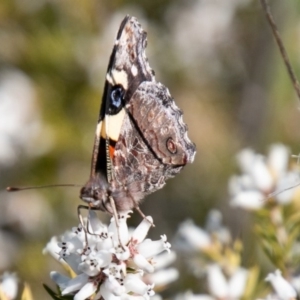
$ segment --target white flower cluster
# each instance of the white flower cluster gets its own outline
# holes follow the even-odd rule
[[[232,240],[231,235],[227,228],[222,223],[222,216],[220,212],[216,210],[209,211],[205,229],[199,227],[189,220],[182,223],[178,229],[177,238],[175,242],[175,247],[184,253],[189,254],[187,263],[191,266],[195,274],[199,273],[199,270],[205,271],[207,282],[207,289],[210,294],[194,294],[189,291],[183,294],[178,295],[175,300],[194,300],[233,299],[241,299],[246,289],[249,271],[232,262],[239,261],[238,257],[232,260],[226,258],[222,252],[226,247],[228,254]],[[238,255],[232,252],[231,258]],[[203,277],[203,273],[198,274]],[[217,258],[214,262],[213,258]]]
[[[221,299],[234,300],[241,299],[246,288],[246,284],[248,276],[248,271],[242,268],[238,268],[231,276],[232,277],[226,278],[219,265],[213,264],[207,267],[208,290],[209,294],[194,294],[190,291],[188,291],[183,294],[179,294],[174,300],[214,300]]]
[[[181,223],[178,229],[175,241],[175,247],[181,252],[188,253],[201,252],[213,247],[214,241],[218,240],[219,244],[225,245],[229,244],[232,240],[231,234],[229,230],[223,224],[223,217],[220,211],[213,209],[208,214],[205,227],[204,229],[194,224],[193,220],[187,220]]]
[[[242,173],[240,176],[233,176],[229,182],[229,191],[231,195],[231,204],[245,209],[254,210],[262,208],[267,202],[267,198],[272,197],[272,200],[280,204],[287,204],[292,200],[295,193],[299,191],[299,187],[295,187],[300,183],[300,175],[299,166],[297,165],[293,168],[289,167],[289,149],[285,146],[281,144],[275,144],[270,149],[268,157],[255,153],[252,149],[243,149],[237,156],[237,160]]]
[[[242,294],[238,292],[245,288],[244,283],[241,279],[245,276],[244,271],[240,274],[235,275],[228,280],[227,285],[224,285],[225,281],[222,279],[223,275],[220,277],[218,266],[214,266],[211,270],[213,277],[213,284],[215,287],[211,295],[197,294],[193,294],[190,290],[185,293],[177,296],[174,300],[204,300],[227,299],[233,299],[235,300],[240,299]],[[263,299],[257,299],[260,300],[293,300],[297,299],[297,294],[295,290],[291,284],[287,280],[283,278],[280,271],[277,270],[273,273],[269,273],[265,280],[270,283],[274,291],[273,293],[269,294]],[[209,291],[212,287],[209,281]]]
[[[51,277],[59,287],[62,295],[74,294],[74,300],[82,300],[94,295],[94,299],[115,300],[129,300],[150,299],[154,294],[153,288],[154,284],[145,281],[146,276],[155,271],[156,256],[165,250],[170,251],[170,245],[167,241],[165,235],[162,235],[160,240],[154,241],[145,238],[153,222],[151,216],[143,220],[137,228],[130,234],[126,221],[129,216],[129,212],[120,215],[118,222],[119,229],[113,217],[109,226],[104,225],[98,218],[94,211],[90,211],[87,223],[88,231],[87,235],[80,225],[63,235],[59,244],[56,238],[52,238],[46,247],[44,252],[48,252],[60,260],[65,262],[75,273],[77,277],[71,278],[55,272],[51,272]],[[176,279],[177,275],[172,270],[171,275],[172,279]],[[86,246],[86,237],[88,244]],[[119,242],[118,231],[120,238]]]

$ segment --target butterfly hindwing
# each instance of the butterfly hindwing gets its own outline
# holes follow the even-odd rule
[[[145,142],[156,157],[162,164],[173,166],[182,166],[189,162],[193,162],[195,150],[194,144],[189,140],[186,134],[187,128],[182,119],[182,111],[176,105],[167,88],[160,83],[154,82],[148,82],[144,81],[139,87],[133,95],[126,107],[128,111]]]

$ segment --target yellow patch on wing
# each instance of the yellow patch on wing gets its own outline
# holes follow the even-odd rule
[[[109,73],[107,73],[106,78],[106,79],[112,86],[114,83],[113,81],[112,78]]]
[[[97,125],[96,130],[96,136],[99,138],[101,136],[102,122],[101,120]]]
[[[127,90],[128,86],[128,78],[127,73],[123,70],[120,71],[116,70],[112,69],[114,70],[111,70],[111,77],[113,84],[117,84],[122,85],[125,90]]]
[[[103,125],[101,129],[101,135],[104,139],[108,138],[116,142],[118,141],[121,130],[121,129],[125,115],[125,109],[123,108],[115,115],[105,115],[105,117],[102,121]]]

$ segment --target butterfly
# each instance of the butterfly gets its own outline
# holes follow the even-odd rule
[[[147,35],[135,17],[126,16],[121,23],[109,61],[100,111],[96,130],[92,158],[90,178],[80,191],[80,198],[87,203],[90,209],[101,210],[111,214],[127,211],[133,208],[138,209],[140,201],[147,195],[163,187],[167,179],[173,177],[188,163],[193,163],[196,151],[195,144],[191,142],[187,135],[187,127],[182,118],[182,112],[176,105],[168,90],[163,84],[156,82],[154,72],[150,67],[145,52],[147,44]]]

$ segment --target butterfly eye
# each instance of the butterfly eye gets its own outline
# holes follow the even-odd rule
[[[122,87],[118,86],[118,87],[112,89],[110,97],[111,98],[111,102],[110,104],[112,112],[117,110],[121,107],[124,94],[124,91]]]

